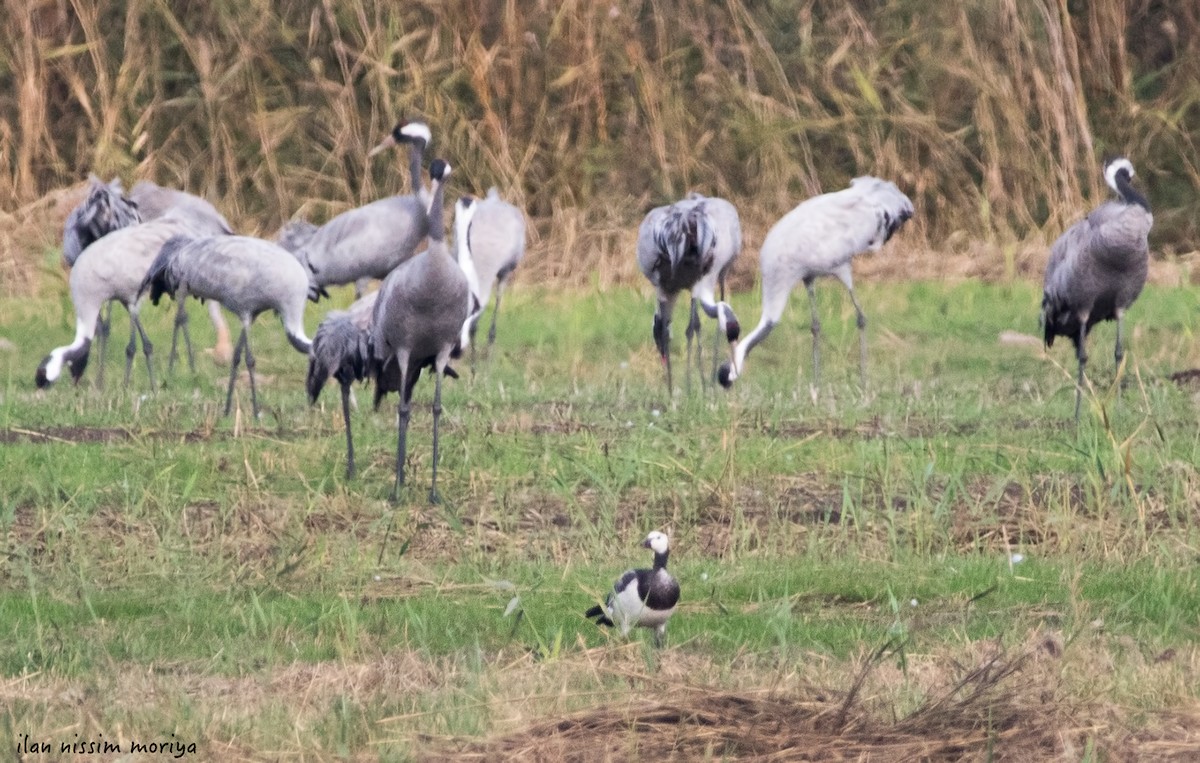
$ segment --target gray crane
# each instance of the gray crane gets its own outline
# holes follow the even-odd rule
[[[107,233],[139,222],[157,219],[170,212],[186,222],[194,235],[219,235],[232,233],[228,221],[206,200],[188,193],[163,187],[149,181],[139,181],[126,197],[120,181],[116,179],[106,184],[93,175],[90,179],[88,197],[69,214],[64,229],[63,261],[68,267],[73,266],[83,249]],[[217,360],[227,362],[232,349],[227,326],[216,303],[210,303],[208,309],[217,334],[217,342],[212,353]],[[184,311],[182,325],[190,366],[194,372],[194,359]],[[102,360],[108,331],[108,317],[104,316],[98,327]],[[176,357],[179,327],[175,328],[169,360],[169,370],[173,368]],[[104,366],[100,365],[100,379],[102,379]]]
[[[867,251],[878,251],[914,214],[913,204],[893,183],[871,176],[854,178],[848,188],[807,199],[782,217],[769,231],[761,248],[762,315],[759,323],[736,349],[732,361],[724,363],[718,373],[719,382],[727,388],[743,373],[746,356],[780,321],[790,293],[797,283],[803,281],[809,295],[813,341],[813,384],[817,384],[820,374],[820,327],[814,283],[819,276],[832,275],[839,279],[848,291],[856,312],[860,343],[860,381],[865,387],[867,354],[865,329],[867,320],[853,289],[851,264],[854,256]]]
[[[350,413],[351,401],[351,385],[357,381],[363,381],[373,375],[374,361],[372,330],[375,305],[379,292],[373,291],[358,299],[344,311],[338,310],[329,312],[319,325],[313,337],[306,380],[306,388],[311,405],[316,402],[327,380],[332,376],[340,384],[347,445],[347,479],[353,478],[356,471]]]
[[[120,178],[115,178],[107,184],[91,173],[89,174],[87,197],[69,213],[64,225],[62,259],[66,268],[72,268],[82,252],[95,241],[113,231],[140,223],[143,219],[137,205],[125,195]],[[111,322],[112,300],[109,300],[95,328],[99,338],[99,352],[100,360],[96,384],[103,386],[104,365]]]
[[[130,193],[131,200],[136,203],[144,220],[152,220],[162,216],[171,210],[190,219],[196,235],[203,236],[231,235],[234,231],[226,218],[208,201],[198,196],[182,191],[161,186],[151,181],[143,180],[136,183]],[[217,336],[212,352],[213,358],[222,364],[229,362],[232,352],[232,345],[229,328],[222,315],[219,303],[211,300],[206,307]],[[177,321],[173,329],[171,349],[168,358],[168,375],[172,372],[177,356],[177,341],[179,333],[183,334],[190,371],[195,372],[194,354],[188,329],[188,315],[185,309],[177,312]]]
[[[429,496],[430,503],[439,503],[436,478],[439,452],[438,425],[442,410],[441,397],[442,375],[448,371],[448,363],[469,313],[470,288],[467,277],[446,246],[443,207],[444,186],[452,170],[448,163],[438,158],[431,166],[433,197],[429,218],[429,247],[391,272],[381,286],[374,310],[372,335],[376,364],[375,368],[376,404],[387,391],[400,392],[396,473],[393,500],[398,500],[400,488],[404,483],[407,431],[410,415],[412,390],[423,368],[432,367],[434,374],[432,481]]]
[[[688,198],[650,210],[640,225],[637,245],[637,257],[640,269],[656,288],[657,302],[652,333],[666,371],[668,395],[673,387],[670,357],[670,325],[675,302],[681,290],[690,289],[693,297],[687,332],[686,366],[690,375],[692,343],[699,331],[698,303],[708,317],[717,319],[717,329],[735,349],[740,332],[740,325],[732,309],[725,301],[725,277],[741,249],[741,225],[736,209],[726,200],[691,193]],[[719,283],[722,299],[717,300],[714,292]],[[697,365],[701,363],[697,340]]]
[[[1084,219],[1067,229],[1053,244],[1045,275],[1041,319],[1046,347],[1051,347],[1056,336],[1065,336],[1074,343],[1078,364],[1075,417],[1078,423],[1087,360],[1086,339],[1093,326],[1102,321],[1115,320],[1117,324],[1115,351],[1115,363],[1119,374],[1124,356],[1122,333],[1124,314],[1140,294],[1147,278],[1149,249],[1148,235],[1154,221],[1148,200],[1132,186],[1133,166],[1127,158],[1121,157],[1105,163],[1104,179],[1120,198],[1101,204]]]
[[[182,307],[187,296],[217,301],[239,317],[242,325],[240,337],[234,349],[224,415],[231,413],[233,391],[243,351],[250,382],[254,417],[260,416],[256,390],[255,361],[248,338],[250,325],[259,314],[271,309],[280,316],[288,340],[297,351],[307,355],[311,347],[303,322],[306,299],[316,300],[318,291],[309,274],[289,252],[268,241],[246,236],[217,236],[195,237],[178,236],[170,239],[162,247],[141,284],[141,292],[149,291],[152,302],[157,304],[164,293],[172,296]]]
[[[464,196],[456,205],[456,243],[460,265],[466,270],[465,257],[473,268],[476,280],[472,283],[472,292],[479,303],[480,310],[465,324],[460,344],[463,350],[470,344],[474,358],[473,340],[479,320],[495,286],[496,295],[488,338],[489,348],[495,341],[498,312],[506,283],[524,257],[526,241],[526,221],[524,213],[517,207],[501,198],[494,186],[482,200]],[[469,206],[472,210],[469,224],[461,233],[458,219]]]
[[[155,385],[151,358],[153,348],[138,317],[141,284],[158,251],[169,238],[182,234],[195,235],[191,219],[175,213],[168,213],[164,217],[112,231],[90,243],[76,259],[68,280],[76,316],[76,334],[71,344],[54,349],[40,364],[36,373],[36,385],[42,389],[57,380],[66,364],[77,383],[86,369],[102,306],[113,300],[121,302],[130,313],[131,335],[126,351],[125,379],[128,384],[139,335],[142,342],[152,389]]]
[[[339,214],[317,229],[295,249],[294,254],[314,275],[315,281],[320,287],[359,282],[363,279],[382,279],[398,265],[412,257],[427,235],[429,196],[421,186],[421,167],[424,150],[432,139],[427,124],[401,120],[382,142],[371,150],[369,157],[398,144],[410,145],[410,170],[413,194],[388,197]]]
[[[95,241],[113,231],[138,224],[144,220],[138,206],[125,196],[121,182],[118,177],[107,184],[94,175],[90,175],[86,199],[70,212],[64,224],[62,260],[68,268],[73,267],[80,254]]]

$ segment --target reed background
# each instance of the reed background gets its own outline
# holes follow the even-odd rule
[[[367,161],[364,154],[400,116],[425,118],[435,130],[434,153],[451,159],[461,192],[496,185],[527,209],[535,224],[529,268],[539,279],[577,284],[633,279],[632,235],[645,208],[696,189],[729,197],[742,210],[750,246],[740,271],[752,276],[757,245],[769,224],[805,196],[843,186],[854,175],[870,173],[894,179],[915,201],[919,214],[893,267],[912,274],[924,257],[935,271],[946,254],[967,254],[973,274],[1040,272],[1043,245],[1105,193],[1097,169],[1105,155],[1129,154],[1156,209],[1153,249],[1167,258],[1196,249],[1200,179],[1200,5],[1149,0],[788,1],[534,2],[339,0],[309,2],[5,0],[0,34],[0,289],[21,294],[40,285],[66,204],[55,191],[79,184],[88,172],[184,187],[213,199],[241,231],[266,234],[295,213],[318,219],[407,187],[402,159]]]

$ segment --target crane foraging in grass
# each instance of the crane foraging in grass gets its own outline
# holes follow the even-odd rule
[[[481,200],[464,195],[455,206],[456,232],[456,245],[460,264],[466,272],[470,266],[474,272],[472,292],[479,303],[479,312],[474,312],[464,328],[460,343],[461,350],[470,345],[474,356],[474,338],[479,320],[495,286],[495,301],[488,337],[489,348],[496,339],[497,316],[506,283],[524,257],[526,241],[526,221],[524,213],[516,206],[502,199],[494,186]],[[471,210],[469,224],[459,227],[458,219],[466,213],[468,206]]]
[[[304,238],[304,227],[297,227],[291,232],[300,243],[293,251],[296,258],[312,272],[317,285],[324,286],[356,283],[361,294],[364,279],[382,279],[398,265],[412,257],[427,235],[429,194],[422,186],[421,169],[424,151],[432,139],[427,124],[401,120],[384,140],[370,151],[368,156],[373,156],[388,148],[402,144],[410,146],[410,171],[413,193],[388,197],[339,214]]]
[[[769,231],[761,248],[762,315],[759,323],[735,350],[733,360],[723,364],[718,375],[720,383],[727,388],[743,373],[745,360],[749,353],[780,321],[792,288],[802,280],[809,294],[813,343],[813,384],[818,383],[820,372],[819,338],[820,328],[814,283],[818,276],[833,275],[847,288],[856,312],[860,343],[860,380],[865,387],[867,353],[865,329],[867,320],[854,292],[851,265],[854,256],[867,251],[878,251],[914,214],[913,204],[892,182],[866,176],[853,179],[848,188],[808,199],[783,216]]]
[[[136,183],[130,193],[130,198],[137,206],[144,220],[154,220],[172,211],[190,220],[195,235],[206,236],[232,235],[233,229],[225,217],[208,201],[198,196],[182,191],[161,186],[151,181],[143,180]],[[232,354],[232,345],[229,328],[222,315],[220,305],[214,301],[209,301],[207,309],[216,334],[216,341],[211,352],[213,359],[222,365],[229,362]],[[194,355],[188,328],[188,315],[185,309],[176,313],[176,323],[173,329],[171,348],[168,359],[168,373],[172,372],[177,356],[177,336],[182,332],[190,370],[195,373]]]
[[[206,200],[185,192],[163,187],[149,181],[139,181],[126,197],[119,178],[105,184],[94,176],[90,176],[88,197],[68,215],[64,230],[63,257],[65,265],[72,266],[86,247],[108,233],[140,222],[158,219],[170,212],[187,224],[192,235],[221,235],[233,232],[227,220]],[[213,349],[214,359],[222,363],[227,362],[232,349],[228,328],[221,314],[219,305],[211,302],[208,308],[218,339]],[[176,356],[178,330],[183,329],[190,367],[194,370],[194,358],[186,323],[187,313],[181,314],[183,324],[174,330],[168,370],[173,368]],[[103,364],[104,346],[108,333],[108,319],[107,315],[98,325]],[[105,368],[100,364],[100,380]]]
[[[174,235],[197,235],[191,219],[172,212],[155,220],[115,230],[92,242],[77,258],[69,276],[69,285],[76,316],[76,335],[71,344],[54,349],[40,364],[36,373],[36,385],[42,389],[57,380],[65,365],[77,383],[86,369],[102,306],[113,300],[121,302],[129,312],[131,321],[131,338],[126,350],[125,382],[128,383],[139,336],[147,364],[151,388],[155,387],[152,360],[153,347],[139,319],[140,287],[149,268],[163,244]]]
[[[688,198],[650,210],[640,225],[637,245],[637,257],[640,269],[656,289],[657,303],[652,333],[666,371],[668,395],[673,387],[670,357],[670,327],[674,305],[680,291],[687,289],[692,292],[692,305],[686,333],[687,341],[686,367],[690,376],[692,342],[700,330],[697,302],[708,316],[717,320],[717,331],[736,349],[740,325],[732,309],[725,301],[725,276],[741,249],[741,222],[733,205],[722,199],[691,194]],[[722,299],[717,300],[714,291],[719,284]],[[700,365],[699,344],[697,340],[697,364]]]
[[[343,415],[347,445],[347,479],[353,478],[356,470],[350,413],[351,403],[351,385],[357,381],[363,381],[373,376],[374,360],[372,333],[374,308],[379,292],[373,291],[358,299],[344,311],[338,310],[329,312],[319,325],[313,337],[306,380],[306,388],[310,404],[316,402],[327,380],[332,376],[340,384]]]
[[[319,290],[310,275],[289,252],[270,242],[246,236],[214,236],[194,238],[178,236],[170,239],[162,247],[141,284],[141,292],[149,291],[151,299],[156,305],[163,294],[169,294],[182,306],[187,296],[217,301],[239,317],[242,324],[241,334],[234,348],[224,414],[231,413],[234,384],[243,352],[250,383],[254,417],[259,418],[255,373],[256,362],[249,341],[249,327],[259,313],[273,309],[281,318],[288,340],[297,351],[307,355],[312,345],[306,334],[303,319],[306,300],[316,300]]]
[[[451,372],[448,363],[469,314],[471,292],[467,277],[446,246],[443,207],[444,186],[451,172],[450,164],[438,158],[431,166],[433,196],[429,216],[429,247],[391,272],[381,285],[373,316],[372,339],[375,356],[375,405],[387,391],[399,391],[398,440],[393,500],[397,500],[404,481],[407,430],[410,416],[412,391],[422,369],[430,367],[434,373],[432,477],[429,499],[433,504],[439,502],[436,479],[439,450],[438,427],[442,410],[441,399],[442,375]]]
[[[1154,221],[1148,200],[1131,185],[1135,170],[1127,158],[1122,157],[1106,162],[1104,169],[1105,180],[1120,198],[1102,203],[1084,219],[1067,229],[1053,244],[1045,275],[1041,319],[1046,347],[1051,347],[1056,336],[1065,336],[1074,343],[1078,365],[1075,418],[1078,423],[1087,360],[1086,339],[1093,326],[1102,321],[1115,320],[1117,325],[1114,358],[1119,374],[1124,356],[1122,334],[1124,314],[1140,294],[1147,278],[1149,250],[1148,235]]]

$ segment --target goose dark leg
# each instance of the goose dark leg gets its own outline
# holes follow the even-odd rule
[[[224,415],[228,416],[231,412],[232,406],[232,398],[234,386],[236,379],[238,366],[241,360],[242,354],[246,341],[246,330],[244,326],[242,332],[236,345],[234,351],[231,361],[231,368]]]
[[[140,335],[151,389],[157,389],[152,362],[153,346],[143,326],[137,313],[131,313],[131,319],[138,334]],[[128,385],[128,372],[127,370],[126,382]]]
[[[350,400],[351,388],[349,383],[341,383],[342,406],[345,426],[347,446],[347,470],[346,475],[347,479],[352,479],[355,475],[354,447],[351,427]]]
[[[815,386],[819,383],[820,371],[819,338],[820,340],[820,322],[817,309],[817,301],[815,291],[814,282],[810,280],[805,283],[810,301],[811,317],[811,331],[813,339],[812,355],[813,363],[813,380],[812,384]]]
[[[441,393],[443,372],[435,369],[435,392],[432,410],[433,414],[432,476],[429,500],[431,504],[440,504],[440,496],[437,490],[437,475],[439,456],[439,424],[442,412]]]

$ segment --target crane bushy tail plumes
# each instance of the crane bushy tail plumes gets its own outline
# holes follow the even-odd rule
[[[655,233],[655,242],[661,252],[666,254],[671,272],[679,270],[681,265],[690,257],[702,259],[711,252],[715,239],[715,233],[710,225],[702,204],[698,204],[685,209],[672,206]]]
[[[310,262],[305,248],[320,228],[314,224],[304,219],[295,219],[289,221],[282,226],[275,236],[275,242],[282,248],[294,255],[309,275],[310,285],[308,299],[313,302],[318,302],[321,297],[329,298],[329,294],[320,282],[318,272],[315,266]]]
[[[152,304],[157,305],[164,294],[174,297],[180,283],[179,273],[175,270],[174,265],[177,255],[195,239],[189,236],[177,235],[170,238],[164,243],[148,270],[139,290],[139,295],[149,293]]]
[[[364,380],[372,374],[373,346],[370,332],[359,328],[347,313],[339,312],[328,315],[319,326],[313,338],[306,384],[309,402],[315,403],[327,379],[331,376],[344,386]]]
[[[119,179],[106,183],[91,174],[87,198],[69,214],[64,226],[63,243],[63,259],[66,265],[72,266],[83,251],[98,239],[116,230],[138,224],[142,221],[137,204],[125,196]]]

